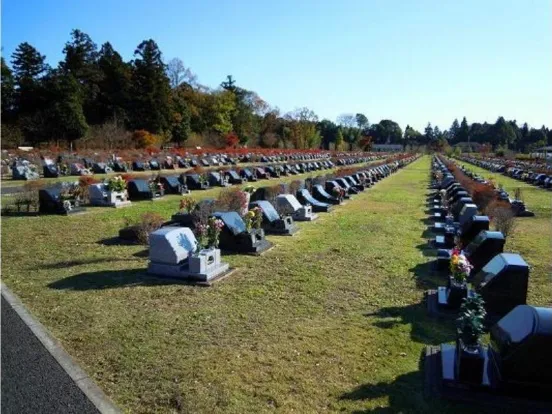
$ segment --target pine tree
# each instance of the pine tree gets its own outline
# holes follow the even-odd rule
[[[98,65],[102,75],[102,79],[99,83],[98,106],[99,110],[98,115],[102,123],[111,119],[120,122],[128,122],[128,112],[131,100],[131,68],[113,48],[108,41],[102,47],[99,53]]]
[[[8,122],[12,119],[14,115],[15,95],[15,83],[13,75],[11,70],[6,63],[3,57],[1,59],[1,117],[2,123]]]
[[[451,143],[455,143],[459,142],[458,137],[459,132],[460,128],[460,123],[459,125],[458,119],[454,119],[454,120],[449,130],[449,135]]]
[[[83,96],[84,113],[89,123],[96,124],[104,120],[101,114],[102,110],[97,99],[100,89],[99,84],[102,79],[102,73],[98,65],[98,56],[97,45],[91,40],[90,36],[75,28],[71,33],[71,41],[66,43],[63,51],[65,55],[64,61],[60,62],[60,68],[65,75],[71,75],[78,81],[79,87],[79,91]]]
[[[460,127],[457,133],[457,142],[465,142],[469,141],[470,137],[469,132],[470,134],[470,129],[466,119],[466,117],[463,117]]]
[[[168,77],[166,75],[161,52],[155,41],[149,39],[141,43],[136,49],[134,54],[136,58],[133,62],[132,85],[132,110],[130,116],[131,124],[134,129],[144,129],[153,133],[161,133],[169,128],[170,122],[170,86]]]
[[[39,109],[41,104],[41,94],[40,79],[49,69],[45,62],[45,56],[40,54],[37,49],[25,42],[19,45],[12,56],[13,75],[15,80],[16,89],[15,100],[15,105],[19,114],[24,116],[31,115]]]

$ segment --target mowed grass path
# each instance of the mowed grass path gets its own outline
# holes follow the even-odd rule
[[[511,178],[499,173],[495,173],[465,162],[457,160],[458,164],[464,166],[487,179],[493,179],[497,186],[501,184],[508,193],[513,197],[515,188],[521,188],[523,196],[527,209],[535,213],[535,217],[526,217],[518,218],[516,230],[507,240],[504,251],[519,253],[531,267],[528,303],[543,306],[552,306],[552,192]]]
[[[354,412],[465,412],[466,408],[454,407],[437,400],[425,401],[422,396],[422,372],[418,364],[424,345],[454,340],[453,324],[429,320],[421,300],[428,284],[421,281],[428,258],[423,255],[426,199],[430,158],[424,157],[313,223],[300,223],[301,232],[293,237],[270,237],[277,247],[262,257],[232,256],[223,257],[240,271],[210,288],[198,288],[147,277],[144,273],[147,262],[139,246],[104,245],[97,241],[116,235],[125,214],[136,215],[151,208],[168,216],[175,210],[178,199],[140,204],[128,210],[93,210],[90,214],[72,217],[11,218],[3,220],[3,275],[5,283],[13,289],[114,401],[127,412],[250,413],[275,412],[287,413]]]

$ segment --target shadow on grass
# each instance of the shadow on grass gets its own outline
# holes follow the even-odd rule
[[[72,290],[76,291],[97,290],[138,286],[151,286],[180,284],[184,285],[189,284],[189,282],[177,279],[163,278],[155,277],[147,274],[145,269],[133,269],[131,270],[102,271],[82,273],[59,280],[48,284],[49,288],[60,290]]]
[[[437,253],[435,249],[430,243],[431,242],[427,241],[423,243],[416,246],[417,249],[421,251],[424,256],[429,257],[436,257]]]
[[[125,240],[117,236],[100,240],[96,243],[98,244],[106,246],[122,246],[133,245],[137,245],[140,243],[132,241],[126,240]]]
[[[372,400],[384,397],[388,397],[389,403],[389,407],[379,407],[372,409],[351,411],[355,414],[382,413],[388,414],[403,412],[408,408],[410,412],[423,412],[429,408],[423,396],[422,358],[420,358],[419,369],[420,370],[401,375],[391,382],[380,382],[376,384],[364,384],[359,386],[351,391],[340,396],[339,400],[360,401]]]
[[[440,286],[446,283],[445,277],[446,273],[435,270],[435,261],[431,261],[425,263],[419,264],[409,270],[415,280],[417,288],[422,290],[435,289]]]
[[[43,265],[39,268],[52,269],[62,269],[70,267],[93,264],[108,262],[119,261],[134,261],[137,259],[126,259],[114,258],[108,257],[110,258],[97,258],[93,259],[77,260],[62,262]]]
[[[410,334],[412,340],[419,343],[436,345],[453,340],[454,336],[453,324],[445,325],[436,320],[428,318],[427,310],[425,300],[423,300],[419,303],[398,307],[392,307],[382,308],[376,312],[364,314],[369,318],[378,318],[372,325],[382,329],[392,329],[399,325],[411,325],[411,330]]]
[[[432,225],[436,222],[431,218],[424,218],[419,220],[424,224],[428,226]]]

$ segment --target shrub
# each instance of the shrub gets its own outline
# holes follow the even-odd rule
[[[240,189],[235,187],[231,187],[222,189],[217,200],[215,204],[216,209],[222,211],[234,211],[240,214],[244,211],[247,211],[248,204],[247,200],[246,193]]]
[[[289,190],[290,194],[295,195],[303,186],[303,184],[301,180],[293,180],[289,185]]]
[[[147,246],[149,242],[149,234],[154,231],[161,227],[165,220],[157,213],[149,212],[142,215],[137,225],[137,229],[136,231],[138,242]]]
[[[156,146],[160,144],[160,140],[158,136],[149,132],[145,130],[135,130],[132,135],[132,139],[137,149],[138,148],[145,148],[153,146]]]
[[[199,224],[208,225],[209,219],[215,211],[215,204],[216,202],[204,200],[204,201],[200,202],[197,207],[194,213],[196,221]]]
[[[239,142],[239,137],[233,132],[226,134],[225,139],[225,143],[227,147],[235,147]]]
[[[472,181],[471,188],[467,187],[471,194],[474,201],[480,209],[484,211],[491,201],[496,200],[496,194],[492,187],[486,184],[476,183]]]
[[[509,236],[514,230],[517,224],[515,213],[507,202],[499,201],[492,201],[487,207],[485,211],[486,215],[488,215],[493,224],[494,224],[495,230],[502,232],[505,238]]]
[[[514,197],[516,200],[523,201],[523,195],[522,188],[520,187],[516,187],[514,190]]]

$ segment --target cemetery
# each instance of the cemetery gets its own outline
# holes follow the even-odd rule
[[[171,411],[176,404],[186,412],[199,412],[232,406],[233,412],[262,412],[268,404],[299,412],[346,411],[387,407],[393,412],[405,412],[412,407],[421,412],[477,412],[485,408],[545,412],[551,407],[552,373],[548,349],[552,348],[552,287],[549,282],[550,210],[544,189],[527,182],[524,199],[534,215],[518,215],[476,167],[462,168],[447,156],[400,154],[380,159],[353,155],[328,159],[290,154],[259,157],[258,164],[239,166],[241,159],[214,154],[189,159],[160,156],[108,163],[86,156],[70,164],[80,176],[36,190],[39,217],[3,217],[3,276],[7,284],[15,290],[120,407],[133,412]],[[501,190],[514,194],[515,179],[504,175]],[[44,159],[42,165],[54,180],[60,166]],[[516,225],[498,220],[503,208]],[[293,396],[299,386],[301,397]]]

